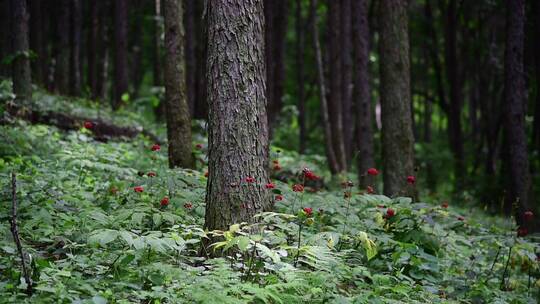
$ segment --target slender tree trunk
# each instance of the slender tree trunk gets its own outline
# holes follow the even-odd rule
[[[534,38],[535,69],[536,75],[535,74],[536,84],[536,98],[534,118],[533,135],[533,146],[536,150],[540,152],[540,3],[537,1],[532,1],[533,5],[534,23],[534,32],[533,36]]]
[[[296,41],[296,69],[297,87],[298,109],[299,137],[299,153],[304,155],[306,147],[306,120],[305,97],[305,76],[304,72],[305,40],[305,24],[302,14],[302,0],[296,0],[295,27],[297,40]]]
[[[167,61],[165,62],[164,71],[167,129],[169,160],[169,167],[193,168],[194,164],[191,141],[191,122],[188,104],[186,99],[185,72],[185,66],[183,50],[184,44],[183,12],[181,0],[164,0],[163,5],[165,32],[165,49]]]
[[[324,75],[323,62],[321,49],[319,41],[319,37],[317,15],[317,0],[310,0],[311,27],[315,52],[317,71],[317,77],[319,89],[322,122],[325,136],[325,149],[330,170],[333,175],[342,171],[337,160],[336,154],[334,151],[334,147],[331,121],[329,117],[329,107],[327,97]]]
[[[449,93],[450,97],[448,123],[450,142],[451,147],[454,157],[454,174],[456,191],[460,189],[464,183],[465,171],[465,165],[462,128],[461,124],[462,92],[458,76],[459,74],[458,68],[459,63],[457,57],[457,0],[450,0],[447,9],[447,22],[445,30],[445,50],[446,68],[449,85]]]
[[[6,57],[11,54],[11,37],[12,33],[11,28],[11,13],[12,13],[10,4],[11,0],[4,0],[0,2],[0,25],[3,30],[0,31],[0,76],[11,77],[11,67],[2,63]]]
[[[155,0],[155,18],[153,38],[154,38],[153,51],[153,60],[154,58],[153,67],[153,80],[154,86],[162,86],[161,57],[161,34],[162,30],[161,29],[161,0]]]
[[[332,133],[334,148],[339,167],[339,171],[345,171],[347,167],[346,152],[343,134],[344,134],[343,125],[343,105],[342,68],[341,56],[343,51],[340,46],[342,42],[341,37],[340,19],[341,7],[340,1],[329,1],[328,22],[329,35],[328,39],[329,47],[329,76],[330,80],[329,88],[330,92],[329,109],[330,119],[332,126]]]
[[[382,136],[384,171],[384,191],[385,195],[407,194],[412,195],[407,184],[407,176],[413,174],[414,153],[413,146],[413,136],[410,109],[410,73],[408,27],[407,0],[380,0],[380,57],[382,124]]]
[[[130,29],[130,41],[129,45],[130,53],[130,67],[132,67],[130,73],[130,81],[132,85],[132,90],[133,98],[138,98],[139,92],[143,79],[145,70],[143,64],[143,37],[144,31],[142,21],[144,18],[144,0],[132,0],[130,8],[131,13],[130,14],[135,17],[134,21],[130,23],[129,27]]]
[[[526,93],[523,62],[523,55],[525,12],[525,0],[507,1],[507,28],[505,58],[505,104],[506,110],[505,127],[508,151],[508,165],[510,176],[510,183],[509,196],[510,200],[507,205],[517,203],[516,220],[520,226],[528,226],[523,217],[524,212],[530,209],[530,177],[527,147],[527,140],[525,131]]]
[[[207,100],[207,87],[206,70],[208,47],[207,42],[207,23],[203,22],[202,18],[197,18],[195,21],[195,25],[198,43],[196,45],[197,60],[196,75],[196,89],[195,118],[208,120],[209,104]],[[195,10],[195,16],[203,16],[203,1],[196,1]]]
[[[70,3],[71,7],[70,8],[70,53],[70,94],[75,96],[80,95],[81,89],[81,68],[80,64],[81,42],[82,14],[81,0],[71,0]]]
[[[352,15],[355,16],[353,24],[353,43],[355,67],[354,84],[354,97],[356,113],[357,135],[356,143],[358,148],[357,161],[357,167],[359,178],[359,185],[362,189],[369,185],[372,181],[368,180],[366,173],[368,169],[375,166],[374,156],[371,99],[369,80],[369,35],[368,12],[368,0],[354,0],[352,3]]]
[[[195,17],[195,0],[183,0],[185,8],[184,16],[185,32],[185,49],[186,71],[186,77],[187,99],[191,116],[193,117],[195,113],[196,91],[196,77],[197,59],[195,51],[196,51],[196,42]]]
[[[69,75],[70,65],[70,0],[59,0],[57,3],[56,37],[57,41],[56,48],[56,53],[54,83],[55,91],[61,94],[68,94],[70,81]]]
[[[208,21],[208,55],[207,70],[209,110],[209,178],[207,187],[205,229],[227,229],[231,224],[246,221],[253,221],[253,215],[271,207],[271,192],[263,187],[268,181],[267,169],[268,157],[268,135],[265,88],[264,23],[263,0],[232,0],[230,1],[208,1],[206,14]],[[256,180],[251,183],[246,181],[246,177],[252,177]]]
[[[16,96],[16,102],[21,103],[25,103],[30,101],[32,97],[31,84],[31,76],[29,56],[28,25],[28,21],[29,17],[27,8],[26,1],[14,0],[10,0],[11,18],[11,36],[11,42],[13,55],[15,56],[12,62],[12,72],[13,92]]]
[[[89,14],[90,14],[89,21],[88,37],[87,42],[88,53],[87,58],[87,84],[90,90],[91,98],[94,99],[98,96],[97,91],[97,76],[98,48],[98,37],[100,22],[100,7],[101,1],[90,1]]]
[[[342,98],[343,136],[346,160],[344,169],[348,170],[350,167],[353,151],[354,118],[353,114],[352,93],[353,68],[352,55],[352,39],[351,22],[351,0],[343,0],[341,4],[341,19],[340,17],[341,35],[341,68],[342,72],[341,74]],[[354,0],[352,2],[357,2]]]
[[[112,5],[110,1],[105,0],[103,1],[99,1],[98,11],[99,17],[97,52],[98,56],[96,60],[97,65],[96,70],[96,83],[95,92],[92,96],[93,99],[97,99],[104,100],[107,94],[107,84],[109,77],[110,47],[109,49],[110,31],[110,18],[109,16]]]
[[[112,104],[113,109],[119,109],[124,103],[122,99],[123,94],[128,93],[128,82],[127,49],[127,22],[128,0],[114,0],[114,12],[115,16],[114,21],[114,38],[115,51],[114,64],[114,98]]]
[[[33,0],[27,2],[29,7],[30,15],[30,49],[35,53],[37,58],[31,62],[31,68],[34,81],[42,86],[44,83],[44,79],[42,78],[44,74],[44,69],[46,69],[46,59],[44,55],[44,44],[43,36],[44,34],[42,26],[42,0]]]

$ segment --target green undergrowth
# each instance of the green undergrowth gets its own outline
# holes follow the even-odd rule
[[[167,167],[166,146],[159,151],[151,151],[152,142],[142,137],[129,141],[95,142],[87,129],[65,133],[56,128],[17,121],[14,125],[0,126],[0,186],[2,193],[0,208],[0,302],[13,303],[535,303],[539,298],[538,236],[516,238],[514,221],[487,215],[481,210],[450,200],[447,209],[441,206],[441,201],[415,202],[408,198],[390,198],[375,194],[367,194],[353,186],[342,188],[335,182],[327,182],[315,191],[293,192],[290,187],[305,166],[329,181],[323,158],[317,156],[301,157],[292,152],[273,147],[271,152],[272,160],[277,160],[283,169],[274,173],[276,189],[270,190],[284,199],[277,201],[274,212],[260,214],[255,224],[237,223],[227,231],[211,232],[203,230],[204,216],[206,146],[200,134],[195,136],[203,146],[193,148],[200,162],[197,170],[172,170]],[[30,298],[26,295],[20,260],[9,227],[12,171],[17,173],[18,222],[22,243],[30,265],[35,292]],[[205,249],[201,245],[208,237],[221,235],[220,241]],[[221,258],[205,258],[203,253],[222,254]],[[312,215],[303,212],[301,208],[312,208]],[[164,197],[170,198],[166,206],[160,205]],[[133,191],[136,186],[142,186],[143,192]],[[395,214],[388,217],[390,208]]]

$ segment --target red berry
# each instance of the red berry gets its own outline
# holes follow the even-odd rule
[[[203,148],[203,145],[199,143],[198,145],[197,143],[195,147],[200,150],[201,149]]]
[[[394,216],[395,215],[395,211],[391,208],[388,208],[386,214],[387,218],[390,218]]]
[[[253,183],[255,180],[256,179],[250,176],[249,176],[245,178],[245,181],[248,183]]]
[[[466,219],[462,216],[458,216],[457,218],[459,221],[463,221]]]
[[[525,227],[519,227],[517,231],[517,235],[520,237],[524,237],[528,235],[528,229]]]
[[[167,206],[169,203],[169,199],[167,196],[165,197],[160,201],[160,205],[163,206]]]
[[[441,205],[442,208],[448,208],[449,205],[448,202],[443,202]]]
[[[147,175],[149,177],[155,177],[156,175],[156,173],[154,172],[148,172]]]
[[[370,186],[367,186],[366,189],[367,193],[370,194],[374,194],[375,192],[374,188]]]
[[[307,217],[308,215],[308,217],[312,216],[312,212],[313,212],[312,208],[306,207],[307,208],[303,208],[303,210]]]
[[[377,169],[375,168],[370,168],[367,170],[367,174],[374,176],[378,175],[379,173]]]
[[[273,168],[275,171],[278,171],[282,169],[282,168],[279,164],[275,164]]]
[[[184,204],[184,208],[189,210],[193,208],[193,204],[190,202]]]
[[[266,189],[274,189],[275,187],[276,186],[272,183],[267,183],[265,186]]]
[[[84,124],[84,128],[88,129],[92,129],[94,126],[94,124],[90,121],[85,121]]]
[[[533,212],[529,210],[529,211],[524,212],[524,219],[527,221],[529,221],[533,219],[534,218],[534,214]]]
[[[292,190],[295,192],[303,192],[304,190],[304,186],[300,184],[295,184],[294,186],[293,184]]]
[[[410,185],[415,184],[416,179],[415,176],[414,176],[411,175],[407,177],[407,183],[412,184]]]
[[[154,151],[159,151],[161,149],[160,145],[156,144],[154,144],[153,146],[152,144],[151,150]]]
[[[137,186],[133,188],[135,192],[140,193],[142,193],[144,190],[142,186]]]
[[[282,201],[283,200],[283,196],[281,195],[276,195],[275,198],[276,201]]]

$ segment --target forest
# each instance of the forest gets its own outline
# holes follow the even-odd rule
[[[144,303],[335,303],[540,303],[540,0],[0,0],[0,303],[86,303],[101,304]]]

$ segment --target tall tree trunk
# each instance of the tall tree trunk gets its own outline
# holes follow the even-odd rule
[[[358,149],[357,160],[357,167],[359,178],[359,186],[364,188],[370,184],[366,173],[368,169],[375,166],[374,158],[371,99],[369,80],[369,35],[368,12],[368,0],[354,0],[352,3],[352,15],[355,16],[353,24],[353,43],[355,67],[354,84],[354,98],[356,113],[357,136],[356,141]]]
[[[13,92],[16,96],[16,102],[24,103],[31,101],[31,78],[30,63],[28,54],[29,50],[28,31],[28,21],[29,17],[27,8],[26,1],[14,0],[10,0],[11,18],[11,36],[12,34],[11,42],[13,55],[15,56],[12,62],[12,72]]]
[[[339,171],[345,171],[347,167],[346,152],[343,134],[344,134],[343,125],[343,102],[342,72],[341,65],[342,67],[341,56],[343,51],[340,46],[341,42],[341,30],[340,25],[341,5],[340,1],[330,1],[329,6],[328,26],[329,34],[328,40],[329,46],[329,75],[330,81],[329,88],[330,92],[329,109],[330,119],[332,126],[332,133],[334,148],[339,167]]]
[[[5,30],[0,31],[0,76],[9,77],[11,76],[11,67],[2,63],[5,59],[5,58],[11,54],[11,37],[12,33],[11,28],[11,15],[12,13],[10,4],[11,0],[4,0],[0,2],[0,27]]]
[[[154,86],[162,86],[161,57],[161,31],[162,33],[161,26],[161,0],[155,0],[155,14],[154,18],[155,18],[153,38],[154,38],[153,49],[153,80]]]
[[[505,100],[506,114],[505,125],[506,137],[508,145],[508,165],[510,176],[509,201],[507,205],[516,203],[518,207],[515,214],[517,221],[520,226],[528,226],[528,223],[524,220],[523,215],[530,207],[530,177],[525,128],[526,98],[526,91],[524,75],[523,58],[524,31],[525,15],[525,0],[507,1],[507,27],[505,57]]]
[[[80,95],[81,89],[81,68],[80,63],[81,39],[82,17],[82,8],[80,0],[71,0],[70,3],[71,7],[70,8],[70,24],[71,22],[70,31],[70,94],[75,96]]]
[[[296,36],[296,70],[297,88],[298,110],[299,136],[299,153],[304,154],[306,147],[306,120],[305,97],[305,76],[304,72],[305,40],[305,28],[304,19],[302,15],[302,0],[296,0],[295,26]]]
[[[341,43],[341,68],[342,72],[341,74],[342,98],[343,136],[346,160],[344,169],[349,170],[353,152],[353,133],[354,127],[352,97],[352,84],[353,74],[352,51],[351,13],[351,0],[343,0],[341,4],[341,16],[340,20],[341,32]]]
[[[196,91],[196,77],[197,59],[195,51],[196,51],[196,43],[195,14],[195,0],[183,0],[185,9],[184,16],[185,34],[185,51],[186,73],[186,81],[187,99],[191,116],[193,117],[195,113]]]
[[[110,33],[110,20],[109,15],[112,5],[109,0],[105,0],[103,1],[99,1],[98,11],[99,17],[97,52],[98,55],[96,61],[97,66],[96,69],[96,83],[95,92],[92,96],[93,99],[97,99],[104,100],[107,94],[107,85],[109,77],[110,47],[109,49]]]
[[[220,229],[227,229],[231,224],[246,221],[252,221],[255,214],[271,207],[271,192],[263,187],[268,181],[267,167],[268,159],[268,135],[265,88],[264,23],[263,0],[231,0],[229,1],[211,1],[207,2],[208,34],[208,54],[207,71],[209,110],[209,178],[207,186],[205,228],[209,230]],[[252,183],[246,181],[246,177],[252,177],[256,180]]]
[[[165,49],[167,61],[164,66],[164,74],[166,111],[169,164],[171,168],[177,167],[188,168],[193,168],[194,164],[191,141],[191,122],[188,104],[186,99],[185,72],[184,52],[183,54],[184,42],[183,13],[181,0],[164,0],[163,3],[165,38]]]
[[[123,94],[128,93],[127,48],[127,22],[128,0],[114,0],[114,12],[115,16],[114,21],[114,43],[115,47],[114,70],[114,98],[112,104],[113,109],[117,109],[121,107],[124,102],[122,99]]]
[[[407,183],[407,176],[413,174],[414,158],[412,125],[410,111],[410,73],[407,0],[380,0],[380,57],[382,124],[382,136],[384,171],[384,192],[387,195],[406,194],[413,195]]]
[[[90,1],[89,14],[90,14],[89,21],[88,37],[87,42],[88,53],[87,58],[87,84],[90,90],[91,98],[94,99],[97,97],[97,63],[99,54],[98,53],[98,37],[100,22],[100,7],[101,1]]]
[[[43,37],[44,34],[42,26],[42,0],[33,0],[27,2],[29,7],[30,15],[30,48],[36,55],[37,59],[31,62],[31,68],[34,81],[42,85],[45,83],[43,78],[44,72],[46,69],[46,60],[44,50],[44,45],[45,43]]]
[[[310,0],[310,22],[315,52],[317,71],[317,77],[319,89],[322,122],[325,136],[325,149],[330,170],[332,174],[337,174],[341,171],[334,148],[334,141],[331,122],[329,116],[329,107],[327,99],[327,93],[325,84],[323,64],[322,54],[319,39],[317,11],[317,0]]]
[[[457,57],[457,0],[450,0],[447,8],[447,23],[445,29],[445,56],[446,68],[449,85],[449,110],[448,123],[450,142],[451,147],[454,157],[454,174],[456,191],[460,189],[464,183],[465,169],[465,165],[462,128],[461,124],[462,92],[459,80],[459,63]]]
[[[195,19],[195,25],[197,36],[196,52],[197,56],[196,79],[196,89],[195,118],[208,120],[209,105],[207,99],[207,87],[206,70],[208,47],[207,42],[207,23],[200,18],[203,14],[204,8],[202,1],[196,1],[195,10],[195,15],[199,17]]]
[[[56,56],[55,57],[55,66],[54,85],[55,91],[61,94],[68,94],[70,81],[69,82],[70,58],[70,0],[59,0],[56,8],[57,12],[56,29],[56,39],[57,41],[55,49]]]
[[[143,79],[145,70],[143,64],[143,43],[144,31],[142,21],[144,18],[145,1],[141,0],[131,0],[130,14],[136,18],[129,24],[130,32],[130,41],[129,45],[130,53],[130,66],[132,69],[130,72],[130,81],[132,85],[132,93],[134,99],[138,97],[139,92]]]
[[[533,146],[536,150],[540,152],[540,3],[537,1],[532,1],[533,5],[534,23],[533,37],[534,37],[535,70],[536,88],[536,97],[534,118],[533,135]]]

